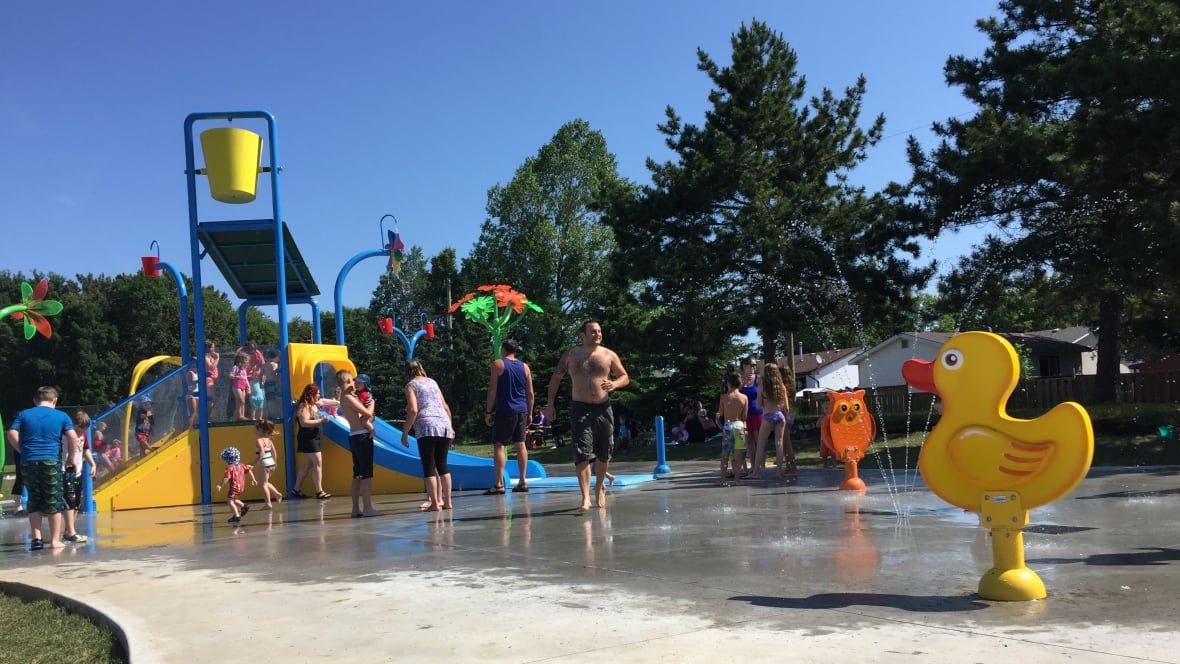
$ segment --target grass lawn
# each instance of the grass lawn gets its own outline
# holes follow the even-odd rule
[[[71,613],[48,600],[26,602],[16,597],[0,594],[0,632],[4,639],[2,661],[12,664],[36,664],[56,662],[86,664],[117,663],[126,661],[118,654],[117,640],[109,629],[96,625],[83,616]]]

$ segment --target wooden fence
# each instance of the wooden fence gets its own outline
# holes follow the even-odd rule
[[[1093,374],[1073,377],[1039,378],[1021,382],[1009,400],[1007,409],[1047,409],[1066,401],[1075,401],[1084,405],[1093,403],[1096,381]],[[1116,402],[1121,403],[1180,403],[1180,372],[1161,372],[1145,374],[1121,374],[1116,389]],[[866,390],[865,400],[871,412],[899,413],[929,410],[932,395],[919,392],[911,393],[906,386],[886,386]],[[822,393],[811,393],[796,402],[798,415],[817,416],[828,398]]]

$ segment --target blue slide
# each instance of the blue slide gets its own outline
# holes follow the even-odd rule
[[[403,447],[401,443],[401,430],[378,418],[375,423],[374,465],[413,477],[422,477],[422,468],[415,438],[411,437],[409,448]],[[479,457],[451,451],[448,457],[448,464],[455,490],[487,489],[495,485],[492,459]],[[348,450],[348,429],[334,418],[329,418],[322,426],[324,434],[334,442]],[[547,477],[544,467],[535,461],[530,460],[527,465],[527,478],[529,482]],[[504,471],[510,480],[519,480],[518,464],[510,458]],[[506,481],[504,485],[511,485],[512,481]]]

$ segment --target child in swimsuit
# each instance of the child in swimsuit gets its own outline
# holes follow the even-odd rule
[[[227,465],[222,482],[218,484],[215,490],[219,493],[224,485],[229,484],[229,490],[227,503],[231,509],[233,515],[227,520],[232,524],[239,524],[241,519],[249,510],[249,506],[238,498],[245,489],[245,473],[249,473],[253,486],[258,484],[254,475],[252,466],[243,466],[240,462],[240,452],[234,447],[228,447],[222,451],[220,457]]]
[[[262,487],[266,503],[264,509],[272,510],[272,496],[281,503],[283,495],[269,480],[277,465],[277,454],[274,444],[270,438],[275,426],[269,420],[261,420],[255,423],[255,431],[257,436],[256,449],[257,458],[254,464],[261,466],[262,476]]]

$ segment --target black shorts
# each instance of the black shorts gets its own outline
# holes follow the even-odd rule
[[[369,479],[373,478],[374,458],[374,444],[372,434],[366,432],[349,435],[349,442],[353,463],[353,479]]]
[[[575,463],[597,460],[601,462],[610,462],[613,450],[613,433],[614,429],[613,412],[609,401],[599,404],[589,404],[573,400],[571,408],[572,445]]]
[[[528,419],[528,413],[496,413],[494,417],[492,441],[494,445],[502,445],[524,443]]]
[[[74,466],[67,466],[62,476],[62,491],[65,508],[69,510],[79,510],[81,505],[82,489],[82,476],[75,474]]]
[[[321,452],[321,430],[319,426],[308,429],[299,428],[297,435],[297,451],[300,453],[317,453]]]

